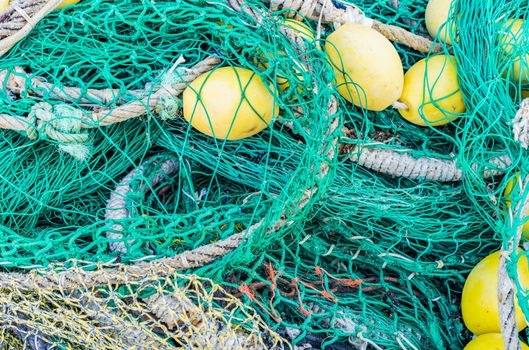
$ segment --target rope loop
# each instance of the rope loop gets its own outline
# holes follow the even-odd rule
[[[59,148],[80,160],[86,159],[88,155],[89,151],[87,143],[89,142],[89,136],[87,132],[83,131],[83,120],[84,114],[81,110],[65,104],[61,104],[54,106],[46,102],[42,102],[36,104],[32,107],[28,117],[28,126],[26,129],[27,136],[32,139],[53,140],[59,143]]]

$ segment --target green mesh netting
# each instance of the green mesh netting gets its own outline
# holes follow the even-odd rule
[[[520,102],[523,81],[512,82],[502,76],[517,55],[508,58],[497,34],[509,18],[525,18],[529,5],[525,0],[485,2],[462,0],[455,2],[451,17],[457,17],[458,39],[449,49],[456,56],[467,112],[451,125],[435,128],[418,127],[406,122],[393,108],[377,113],[356,108],[339,96],[332,85],[333,73],[317,43],[305,42],[305,55],[283,34],[279,24],[287,11],[264,17],[259,25],[250,14],[234,11],[226,1],[88,1],[54,12],[42,20],[28,36],[0,59],[0,68],[21,77],[20,66],[29,77],[40,77],[50,84],[47,88],[33,88],[28,80],[23,93],[0,91],[2,113],[24,116],[40,101],[56,105],[64,103],[90,113],[138,99],[133,91],[154,92],[181,55],[186,61],[175,67],[178,75],[210,55],[220,58],[219,66],[248,67],[270,85],[281,116],[259,135],[240,141],[221,141],[200,134],[180,117],[178,98],[164,100],[159,109],[137,120],[90,129],[86,154],[77,161],[61,144],[47,138],[35,141],[13,131],[2,131],[0,148],[1,264],[10,272],[78,259],[90,262],[134,262],[170,256],[232,236],[262,221],[262,225],[234,252],[192,272],[222,284],[260,314],[270,327],[294,343],[334,349],[355,347],[381,349],[461,349],[471,336],[462,324],[459,299],[467,272],[483,257],[500,246],[515,230],[506,230],[502,194],[508,179],[527,164],[518,144],[513,141],[511,123]],[[343,157],[327,159],[339,132],[330,132],[331,120],[338,116],[353,133],[341,138],[341,144],[379,143],[393,149],[411,150],[415,156],[454,157],[465,174],[462,182],[445,183],[394,178],[362,168]],[[369,17],[425,36],[424,11],[427,1],[358,0],[354,2]],[[505,177],[486,179],[472,166],[500,152],[510,154],[513,164]],[[124,200],[130,216],[117,220],[105,219],[108,199],[131,170],[130,189]],[[405,70],[427,55],[395,42]],[[89,89],[113,89],[114,97],[103,102],[89,96]],[[178,170],[150,185],[160,174],[163,161],[174,161]],[[327,109],[333,97],[338,98],[339,111],[335,116]],[[334,28],[323,24],[320,45]],[[81,97],[65,94],[66,87],[80,88]],[[266,4],[248,0],[251,7],[266,12]],[[282,218],[288,223],[275,230],[267,229]],[[277,77],[287,79],[291,85],[283,91]],[[522,53],[529,45],[519,39],[515,45]],[[125,248],[117,252],[109,248],[118,242]],[[314,30],[316,21],[305,21]],[[322,166],[331,169],[322,177]],[[527,301],[521,288],[518,297]],[[134,173],[143,164],[142,172]]]

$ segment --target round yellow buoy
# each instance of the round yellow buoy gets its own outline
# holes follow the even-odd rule
[[[453,0],[430,0],[426,8],[425,15],[425,21],[427,29],[430,35],[434,38],[439,35],[440,40],[448,44],[452,44],[451,37],[455,31],[455,23],[447,23],[450,10]],[[446,31],[448,30],[452,31],[452,33]]]
[[[284,20],[283,24],[288,27],[294,30],[294,32],[300,36],[302,38],[308,41],[312,41],[315,40],[315,36],[313,30],[306,24],[300,21],[293,19],[289,19]]]
[[[314,33],[310,27],[304,23],[293,19],[286,19],[283,24],[285,26],[290,28],[303,39],[306,41],[314,41],[315,39]],[[278,87],[283,91],[290,87],[290,82],[284,75],[278,74],[275,80],[276,80]],[[303,76],[302,72],[306,69],[300,64],[298,62],[294,62],[295,67],[296,66],[300,68],[293,68],[299,80],[303,81]],[[271,65],[266,61],[262,64],[261,68],[267,68]],[[287,54],[283,51],[278,51],[279,56],[283,56]],[[261,57],[266,58],[265,52],[261,52]],[[274,54],[269,54],[271,59],[274,59]]]
[[[407,109],[399,109],[399,113],[407,120],[412,123],[417,125],[424,126],[428,125],[435,126],[446,124],[456,119],[459,114],[466,111],[462,93],[459,86],[457,74],[457,65],[453,56],[441,55],[437,55],[429,58],[422,59],[410,68],[406,73],[404,77],[404,87],[402,95],[398,100],[407,106]]]
[[[475,266],[467,277],[463,290],[461,302],[463,319],[464,323],[469,330],[475,334],[497,333],[501,332],[500,323],[498,301],[498,281],[499,261],[500,259],[499,252],[495,252],[486,257]],[[519,260],[517,266],[517,270],[521,283],[525,288],[529,288],[529,272],[527,258],[523,254]],[[516,302],[516,321],[519,331],[523,330],[527,325],[522,311]]]
[[[68,6],[76,4],[80,2],[80,0],[64,0],[57,8],[57,9],[61,9]]]
[[[335,72],[338,91],[344,98],[356,105],[370,110],[379,111],[383,110],[389,106],[401,96],[404,82],[404,76],[403,67],[398,53],[389,40],[375,30],[363,25],[353,24],[345,24],[328,36],[325,48]]]
[[[525,48],[526,46],[527,38],[529,38],[529,27],[523,19],[509,19],[500,34],[499,40],[503,53],[504,59],[508,62],[510,62],[509,70],[510,74],[506,74],[512,81],[524,83],[529,83],[529,54]]]
[[[273,117],[277,116],[279,108],[274,102],[274,96],[270,93],[265,84],[258,75],[249,69],[234,67],[224,67],[204,74],[193,81],[185,90],[183,94],[183,116],[196,129],[205,134],[219,139],[236,140],[252,136],[266,128]]]
[[[463,350],[505,350],[503,338],[501,334],[497,333],[491,333],[487,334],[483,334],[478,336],[472,340],[465,346]],[[520,342],[522,350],[529,350],[529,346],[522,342]]]

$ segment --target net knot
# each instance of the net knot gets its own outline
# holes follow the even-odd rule
[[[186,82],[185,78],[191,70],[191,69],[184,67],[177,67],[186,61],[181,55],[175,63],[162,77],[160,85],[160,91],[163,92],[155,109],[158,113],[161,120],[169,120],[179,118],[179,113],[182,107],[182,101],[179,97],[182,91],[182,83]]]
[[[521,143],[521,146],[526,150],[529,146],[529,99],[524,99],[520,105],[519,109],[517,113],[512,122],[513,124],[513,132],[515,140]]]
[[[30,123],[25,131],[30,139],[50,139],[58,142],[60,149],[72,155],[77,159],[82,160],[88,156],[89,150],[87,144],[89,140],[89,136],[87,132],[83,132],[83,117],[84,113],[80,110],[65,104],[61,104],[53,106],[46,102],[42,102],[34,105],[31,110],[28,117]]]

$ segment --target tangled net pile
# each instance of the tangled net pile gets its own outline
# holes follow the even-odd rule
[[[317,13],[327,6],[345,13],[351,2],[307,1],[303,8],[290,1],[186,0],[182,1],[90,0],[47,14],[22,41],[2,46],[11,35],[13,19],[26,22],[19,10],[31,15],[46,2],[39,0],[17,0],[0,15],[0,124],[7,129],[0,132],[1,257],[0,300],[2,305],[0,343],[6,348],[60,349],[161,348],[288,348],[301,345],[334,349],[461,349],[471,336],[460,319],[460,295],[466,275],[481,258],[519,238],[520,209],[517,216],[504,215],[502,194],[508,180],[521,171],[523,180],[529,166],[523,145],[513,138],[512,123],[522,98],[523,85],[500,78],[509,65],[496,34],[507,19],[527,16],[529,3],[523,0],[486,2],[459,0],[451,11],[459,26],[458,41],[451,46],[425,40],[424,13],[427,0],[357,0],[353,3],[386,35],[392,35],[405,69],[435,51],[452,52],[457,59],[467,113],[455,123],[438,129],[410,125],[391,109],[375,113],[355,107],[339,96],[333,84],[334,74],[320,47],[338,20]],[[222,141],[200,134],[182,119],[180,93],[196,76],[220,66],[241,66],[252,70],[271,86],[281,113],[263,133],[241,141]],[[300,17],[321,36],[315,43],[304,42],[281,24],[283,17]],[[393,25],[417,35],[414,44],[401,42]],[[276,75],[297,83],[281,90]],[[517,280],[513,262],[506,263],[511,277]],[[528,195],[513,198],[513,209]],[[519,284],[518,298],[529,302]],[[529,317],[529,303],[522,303],[523,312]],[[528,41],[519,50],[529,50]]]

